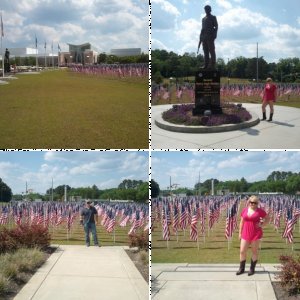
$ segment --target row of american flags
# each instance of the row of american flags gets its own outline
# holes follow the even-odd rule
[[[239,224],[241,210],[246,206],[247,201],[238,196],[207,196],[209,197],[158,198],[152,199],[151,224],[151,232],[161,228],[162,232],[162,238],[168,242],[173,234],[178,239],[178,235],[179,231],[189,231],[190,235],[189,238],[193,241],[198,241],[199,236],[205,237],[214,226],[225,219],[224,239],[231,240]],[[300,199],[295,196],[283,195],[277,196],[270,195],[266,196],[261,196],[261,207],[267,212],[270,217],[270,223],[279,234],[290,243],[293,243],[294,237],[294,228],[300,217]]]
[[[23,203],[13,202],[11,203],[0,206],[0,225],[14,225],[28,224],[41,225],[50,228],[50,227],[55,228],[61,226],[65,227],[69,231],[71,230],[75,222],[79,225],[79,220],[80,212],[83,207],[83,203],[67,202],[61,203],[53,202]],[[122,227],[129,227],[128,235],[134,233],[138,230],[149,231],[149,210],[148,205],[144,204],[130,203],[99,203],[95,205],[100,221],[100,225],[109,233],[113,232],[117,226]]]
[[[195,97],[194,90],[194,84],[187,83],[189,84],[176,84],[165,87],[161,85],[153,85],[152,90],[152,98],[154,101],[160,100],[181,99],[186,96],[192,103]],[[264,88],[264,84],[231,84],[229,85],[225,84],[221,85],[220,92],[221,97],[241,97],[245,98],[250,97],[258,97],[262,98]],[[300,96],[300,84],[294,83],[280,83],[276,84],[277,88],[277,96],[278,98],[286,96]]]
[[[131,64],[111,64],[89,65],[78,65],[76,64],[69,66],[70,70],[77,73],[85,74],[90,75],[110,77],[119,78],[132,78],[137,77],[144,78],[148,78],[149,70],[149,65],[145,63],[133,63]]]

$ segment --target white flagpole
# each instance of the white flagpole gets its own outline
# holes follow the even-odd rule
[[[44,44],[45,52],[44,56],[45,60],[45,69],[47,67],[46,54],[46,40],[45,42],[45,46]]]
[[[51,50],[52,54],[52,67],[54,70],[54,62],[53,49],[53,40],[52,42]]]
[[[36,70],[38,73],[38,60],[37,51],[38,53],[37,46],[37,38],[35,34],[35,38],[36,52]]]
[[[2,45],[2,32],[1,34],[1,48],[2,62],[2,76],[4,79],[4,57]]]
[[[3,24],[2,15],[2,11],[1,13],[1,26],[0,24],[1,28],[1,47],[2,63],[2,75],[4,79],[4,58],[2,44],[2,39],[4,36]]]

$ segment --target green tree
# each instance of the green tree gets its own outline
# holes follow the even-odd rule
[[[153,179],[151,179],[151,197],[154,198],[158,197],[160,192],[159,184]]]
[[[4,182],[3,182],[1,178],[0,179],[0,202],[9,202],[12,198],[12,191],[10,187]]]

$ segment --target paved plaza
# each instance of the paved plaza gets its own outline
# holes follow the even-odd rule
[[[162,112],[172,107],[172,105],[157,105],[151,107],[151,143],[152,149],[300,149],[300,143],[299,135],[300,125],[300,109],[282,106],[275,106],[274,121],[272,122],[261,121],[258,125],[248,128],[233,131],[216,133],[184,133],[168,131],[160,128],[155,125],[155,119],[162,114]],[[242,104],[245,108],[261,117],[261,105],[257,104]],[[267,107],[267,116],[269,116],[269,111]]]
[[[275,281],[274,275],[278,272],[275,264],[267,264],[257,265],[256,272],[253,276],[248,276],[247,273],[238,276],[235,274],[238,269],[238,264],[158,264],[154,263],[151,268],[152,270],[152,286],[151,288],[153,300],[186,300],[190,299],[205,300],[214,300],[218,299],[227,300],[277,300],[272,286],[271,281]],[[246,267],[247,272],[249,268],[249,263]]]
[[[64,300],[83,300],[87,299],[91,300],[95,299],[116,300],[124,299],[139,300],[145,300],[149,298],[149,287],[125,251],[123,247],[114,246],[108,247],[90,247],[75,245],[64,245],[59,247],[55,253],[51,255],[47,261],[34,275],[14,299],[17,300],[26,300],[30,299],[37,300],[51,300],[55,299]]]

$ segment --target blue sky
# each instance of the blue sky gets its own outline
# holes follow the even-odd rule
[[[142,48],[142,51],[148,52],[148,46],[149,42],[148,33],[148,1],[144,0],[124,0],[120,1],[116,0],[0,0],[0,12],[3,11],[3,19],[5,36],[3,42],[5,47],[30,47],[35,48],[35,35],[36,33],[39,45],[39,51],[44,54],[44,44],[47,40],[48,50],[50,53],[52,40],[54,43],[54,49],[57,53],[57,44],[59,43],[63,51],[68,51],[67,43],[80,44],[88,42],[98,48],[100,52],[109,52],[113,48]]]
[[[91,151],[86,152],[78,151],[58,151],[32,151],[28,152],[20,151],[15,151],[11,152],[0,152],[0,177],[4,182],[10,186],[14,194],[25,192],[26,180],[29,189],[33,189],[34,192],[45,193],[47,189],[51,187],[53,177],[54,187],[64,184],[74,187],[91,186],[95,184],[101,189],[117,187],[124,179],[132,179],[148,181],[149,177],[148,173],[148,152],[128,151],[105,151],[107,152]]]
[[[280,0],[209,0],[205,1],[193,0],[152,0],[152,49],[164,49],[181,54],[188,52],[196,52],[201,28],[201,21],[205,14],[203,7],[207,4],[211,5],[212,9],[212,14],[216,16],[219,24],[218,36],[216,42],[216,48],[217,58],[222,58],[227,62],[228,58],[231,59],[239,56],[250,57],[256,57],[256,43],[259,42],[259,56],[263,56],[267,62],[276,62],[281,58],[294,57],[298,57],[300,52],[300,11],[299,0],[288,0],[284,1]]]
[[[166,189],[169,185],[171,175],[172,183],[179,184],[179,187],[193,187],[198,182],[199,174],[201,182],[211,178],[215,178],[222,181],[240,179],[243,177],[249,182],[264,180],[274,171],[285,171],[300,172],[300,151],[250,151],[246,152],[236,151],[207,151],[196,152],[190,151],[186,152],[170,151],[152,151],[151,158],[151,168],[152,178],[159,184],[161,189]]]

